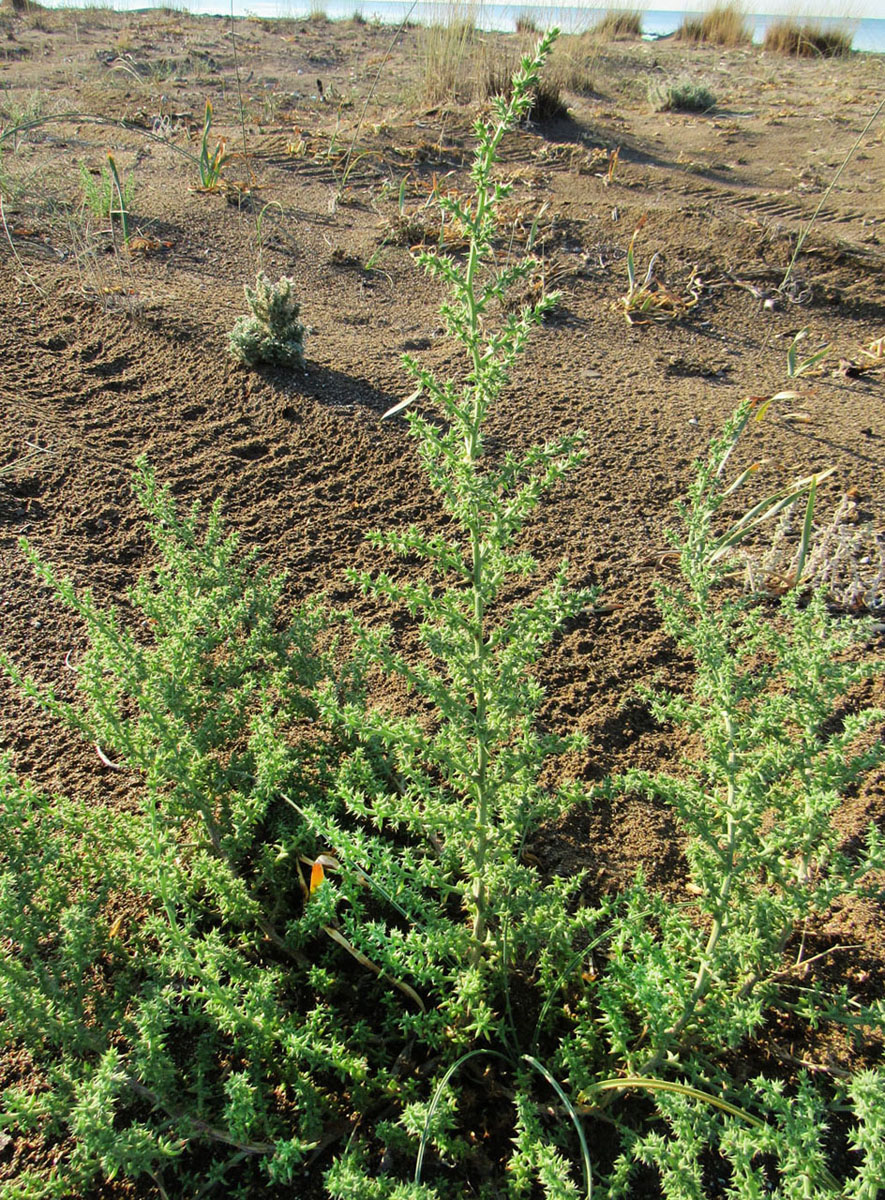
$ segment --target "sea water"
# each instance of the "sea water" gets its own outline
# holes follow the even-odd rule
[[[195,14],[249,16],[268,18],[304,18],[314,11],[321,11],[332,20],[352,18],[356,14],[367,20],[394,26],[406,20],[418,24],[444,24],[460,11],[479,29],[513,31],[520,17],[531,19],[540,30],[555,25],[568,33],[578,33],[589,29],[606,13],[629,6],[622,3],[605,7],[480,3],[470,0],[350,0],[164,0],[110,0],[108,7],[122,11],[166,6]],[[852,18],[809,17],[808,22],[825,30],[830,27],[851,33],[853,50],[885,54],[885,0],[865,0],[867,11],[876,11],[881,6],[883,18]],[[685,18],[703,15],[698,10],[680,11],[644,10],[638,3],[635,10],[640,13],[644,39],[651,41],[673,34]],[[761,44],[768,26],[785,18],[766,14],[747,14],[747,20],[752,25],[754,42]],[[83,7],[90,0],[42,0],[52,7]],[[846,0],[847,11],[851,12],[851,0]]]

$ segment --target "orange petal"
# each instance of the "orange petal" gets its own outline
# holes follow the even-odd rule
[[[325,872],[322,863],[315,861],[312,867],[309,890],[311,894],[323,883],[325,876]]]

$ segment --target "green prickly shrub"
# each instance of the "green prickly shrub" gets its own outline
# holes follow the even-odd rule
[[[595,897],[581,876],[550,873],[524,852],[532,831],[587,798],[576,785],[544,786],[549,757],[585,743],[538,726],[543,690],[537,667],[565,618],[578,619],[595,593],[569,588],[565,562],[545,586],[524,597],[535,563],[517,544],[529,514],[554,483],[582,462],[582,434],[571,430],[519,454],[490,446],[483,431],[526,342],[556,297],[514,311],[506,301],[537,265],[496,254],[497,204],[509,189],[492,174],[503,137],[528,109],[553,33],[522,66],[492,123],[477,122],[472,197],[438,197],[464,234],[465,254],[423,253],[418,261],[449,290],[443,317],[468,364],[460,385],[406,359],[419,388],[387,415],[403,411],[446,519],[438,532],[415,527],[372,534],[375,546],[423,563],[425,574],[350,573],[363,592],[416,618],[419,655],[388,630],[307,604],[282,617],[283,588],[222,529],[218,509],[183,517],[143,463],[135,482],[149,519],[157,566],[132,592],[128,614],[103,610],[30,553],[38,577],[85,622],[90,645],[76,665],[80,704],[41,691],[4,657],[5,670],[47,709],[98,744],[105,762],[131,772],[134,786],[124,814],[38,794],[0,766],[0,1041],[31,1055],[39,1085],[0,1093],[0,1129],[44,1137],[55,1161],[0,1190],[0,1200],[94,1195],[100,1181],[124,1176],[167,1196],[277,1200],[322,1177],[331,1200],[653,1200],[877,1200],[885,1178],[885,1076],[871,1069],[834,1081],[807,1070],[746,1076],[739,1058],[768,1021],[786,1019],[881,1038],[885,1006],[792,974],[785,950],[794,930],[848,896],[874,895],[885,847],[875,826],[850,854],[833,827],[842,796],[885,756],[874,729],[884,714],[852,708],[852,687],[883,668],[858,649],[861,626],[832,618],[823,599],[792,592],[778,605],[728,592],[726,554],[768,514],[810,492],[797,575],[802,573],[818,475],[761,502],[723,534],[724,511],[752,468],[727,485],[724,468],[752,413],[743,405],[699,467],[675,538],[681,578],[658,592],[664,629],[696,666],[686,694],[644,690],[653,717],[687,727],[696,753],[671,773],[632,771],[597,788],[596,802],[631,791],[669,806],[684,852],[687,894],[674,904],[638,878],[618,895]],[[258,278],[265,320],[250,344],[299,342],[290,290]],[[391,705],[368,689],[380,674],[408,703]],[[849,1155],[833,1162],[830,1129],[838,1120]],[[272,293],[288,320],[270,321]]]
[[[149,519],[158,565],[131,593],[136,622],[102,608],[28,551],[38,576],[84,620],[91,642],[76,666],[81,703],[70,705],[39,689],[4,658],[6,668],[39,703],[99,746],[104,757],[140,784],[132,810],[109,817],[100,806],[44,797],[21,785],[4,763],[0,774],[0,1037],[31,1052],[44,1080],[43,1109],[29,1117],[51,1142],[73,1138],[74,1153],[58,1156],[66,1193],[88,1194],[94,1181],[115,1176],[176,1179],[174,1195],[206,1184],[249,1179],[248,1162],[268,1181],[289,1182],[322,1129],[331,1079],[359,1094],[367,1072],[359,1035],[342,1045],[327,1001],[306,983],[310,971],[301,947],[317,925],[311,913],[306,924],[298,852],[312,843],[280,789],[300,800],[328,774],[326,745],[316,737],[313,691],[330,666],[314,645],[329,620],[309,605],[280,621],[281,585],[224,531],[216,505],[204,523],[196,509],[184,518],[143,462],[135,484]],[[0,1125],[22,1128],[22,1098],[14,1089],[2,1096]]]
[[[751,401],[740,406],[698,470],[687,501],[679,506],[683,530],[670,536],[679,553],[680,580],[657,590],[665,630],[695,662],[695,678],[688,696],[646,687],[644,694],[657,721],[682,725],[694,735],[700,750],[674,774],[633,770],[607,781],[600,794],[641,793],[668,806],[676,817],[689,875],[690,898],[676,906],[637,879],[608,916],[609,951],[597,981],[581,999],[573,1032],[559,1046],[561,1067],[589,1111],[610,1112],[615,1095],[646,1093],[670,1132],[668,1137],[652,1122],[626,1128],[608,1197],[629,1200],[642,1165],[654,1167],[666,1200],[704,1197],[704,1172],[714,1153],[734,1196],[744,1200],[764,1194],[810,1197],[876,1196],[882,1156],[869,1152],[838,1194],[821,1137],[830,1112],[848,1103],[858,1117],[857,1144],[867,1146],[885,1127],[885,1107],[876,1112],[868,1097],[885,1098],[885,1077],[871,1072],[830,1091],[802,1071],[791,1095],[777,1078],[756,1077],[742,1083],[730,1076],[722,1058],[741,1049],[778,1013],[883,1034],[885,1004],[853,1005],[847,986],[834,994],[817,986],[793,985],[784,951],[793,934],[847,896],[880,895],[875,875],[885,866],[885,839],[872,823],[860,848],[848,855],[833,819],[850,788],[885,759],[885,745],[873,732],[885,719],[881,709],[852,712],[845,702],[854,685],[882,671],[883,664],[851,652],[870,637],[862,622],[834,619],[820,593],[806,599],[798,586],[776,606],[755,596],[730,594],[725,582],[731,565],[719,552],[720,510],[753,468],[728,485],[723,468],[752,415]],[[611,1079],[599,1080],[608,1059]]]

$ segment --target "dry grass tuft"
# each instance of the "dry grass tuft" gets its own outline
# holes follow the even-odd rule
[[[752,32],[742,9],[733,4],[717,5],[702,16],[686,18],[676,32],[676,39],[692,43],[710,43],[722,46],[738,46],[752,42]]]
[[[609,10],[595,23],[591,31],[595,36],[608,40],[613,40],[623,38],[639,38],[642,34],[642,14],[640,10],[625,11],[619,10]]]
[[[536,39],[533,34],[527,34],[514,46],[512,42],[504,43],[494,35],[481,34],[462,9],[453,9],[447,22],[425,28],[422,32],[423,68],[421,99],[431,105],[461,104],[487,101],[497,95],[509,97],[513,73],[518,68],[520,55],[531,50]],[[528,120],[545,121],[568,115],[562,92],[569,90],[585,94],[593,90],[589,78],[589,55],[582,52],[572,54],[563,46],[554,52],[541,75],[535,99],[528,115]]]
[[[515,23],[515,30],[518,34],[535,36],[539,34],[539,29],[536,23],[532,17],[525,13],[520,13],[517,17]]]
[[[816,527],[802,576],[808,589],[825,588],[830,603],[848,612],[885,615],[885,534],[861,518],[858,505],[851,495],[844,495],[828,523]],[[755,593],[781,594],[795,583],[798,567],[796,546],[800,536],[806,503],[803,496],[801,504],[795,503],[785,509],[769,546],[759,550],[742,550],[735,558],[745,568],[747,589]]]
[[[422,29],[421,42],[423,61],[422,97],[431,104],[472,100],[475,95],[475,67],[479,41],[474,23],[469,16],[453,10],[446,21]]]
[[[796,57],[838,57],[848,55],[852,49],[852,36],[848,31],[836,28],[824,29],[817,25],[807,24],[799,24],[791,20],[783,20],[770,25],[766,31],[763,43],[764,50]]]
[[[602,40],[593,30],[584,33],[564,36],[559,39],[546,65],[543,76],[560,90],[587,96],[594,93],[593,74],[600,60]]]
[[[554,60],[547,64],[541,75],[527,120],[542,122],[567,116],[567,108],[562,95],[563,88],[569,85],[563,81],[563,73],[556,69]],[[478,73],[480,99],[489,99],[494,96],[501,95],[509,99],[512,87],[513,65],[506,58],[486,56],[484,69]],[[581,73],[580,82],[587,82]]]

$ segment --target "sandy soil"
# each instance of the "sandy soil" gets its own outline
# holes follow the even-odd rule
[[[182,501],[222,499],[227,522],[288,577],[292,598],[323,589],[375,619],[344,578],[345,566],[390,566],[363,538],[367,530],[439,519],[404,424],[379,418],[413,388],[398,362],[406,349],[442,371],[461,368],[441,329],[438,292],[413,263],[409,249],[440,234],[431,191],[466,187],[476,101],[427,101],[421,35],[356,23],[240,21],[155,14],[29,12],[0,21],[0,175],[5,233],[0,240],[0,465],[17,464],[0,478],[0,640],[32,674],[66,694],[73,688],[65,657],[83,645],[83,631],[32,579],[15,544],[19,535],[100,599],[119,600],[146,561],[145,536],[129,485],[135,458],[144,452]],[[878,55],[805,63],[760,52],[624,42],[562,50],[585,63],[586,87],[564,93],[568,113],[507,137],[501,173],[514,180],[507,235],[519,250],[536,218],[541,265],[532,286],[561,289],[561,303],[534,339],[489,432],[497,447],[518,447],[578,426],[587,430],[590,459],[533,518],[526,540],[545,580],[567,554],[575,584],[602,583],[608,611],[573,623],[544,660],[549,722],[586,732],[590,747],[565,765],[586,781],[630,764],[653,767],[682,753],[670,730],[657,729],[633,687],[656,676],[685,682],[687,669],[662,631],[651,598],[674,500],[685,493],[694,460],[744,395],[766,396],[786,386],[786,352],[797,330],[833,348],[820,371],[794,382],[800,398],[777,406],[743,453],[766,460],[760,488],[834,465],[819,511],[825,515],[848,493],[852,519],[884,527],[885,362],[861,353],[885,333],[885,118],[873,125],[828,195],[783,292],[777,290],[801,232],[875,109],[885,63]],[[538,839],[533,851],[555,871],[590,865],[602,887],[618,886],[642,865],[652,880],[678,892],[685,876],[669,813],[634,798],[576,813]],[[130,801],[116,776],[1,681],[3,738],[20,770],[44,789],[69,791],[110,807]],[[294,276],[309,332],[306,373],[238,368],[227,354],[227,335],[257,269]],[[813,934],[819,949],[851,944],[820,968],[854,980],[868,998],[885,987],[885,910],[857,904],[833,913]],[[642,217],[635,255],[693,305],[674,319],[630,326],[615,305],[626,289],[626,248]],[[131,246],[83,204],[82,170],[94,181],[110,150],[124,179],[133,177]],[[717,106],[703,115],[652,112],[648,87],[684,76],[712,89]],[[233,154],[218,191],[200,191],[195,162],[207,99],[214,105],[213,129]],[[885,779],[880,772],[848,802],[840,819],[848,839],[871,820],[885,823]],[[759,1056],[850,1056],[846,1046],[794,1046],[790,1031],[773,1030]],[[43,1151],[21,1139],[0,1146],[0,1180],[9,1179]],[[512,59],[516,38],[487,38],[488,55]],[[8,1055],[0,1085],[22,1068]],[[866,699],[885,704],[881,682]]]

